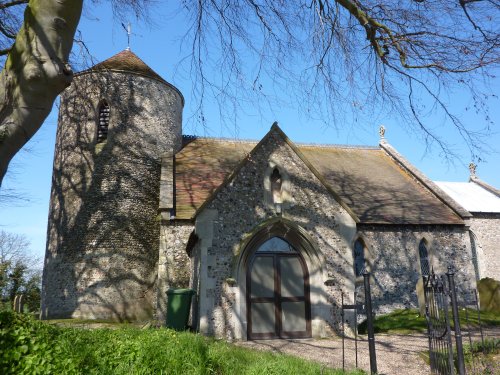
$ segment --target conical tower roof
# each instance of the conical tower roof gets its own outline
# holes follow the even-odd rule
[[[157,80],[167,85],[177,91],[180,96],[182,101],[182,105],[184,105],[184,98],[179,89],[164,79],[152,69],[134,53],[128,49],[122,51],[88,69],[76,74],[80,75],[93,72],[106,71],[111,71],[136,74]]]
[[[79,74],[95,71],[117,71],[134,73],[158,80],[171,85],[145,63],[134,53],[127,49],[120,52],[104,61],[97,64],[91,68]]]

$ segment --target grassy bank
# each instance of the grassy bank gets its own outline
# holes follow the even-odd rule
[[[343,371],[327,369],[318,364],[289,356],[251,350],[234,346],[225,342],[190,333],[180,333],[166,329],[140,329],[132,327],[112,329],[83,329],[59,327],[36,321],[25,315],[19,315],[8,312],[0,312],[0,373],[5,374],[176,374],[341,374]],[[360,374],[363,372],[352,372],[349,374]]]

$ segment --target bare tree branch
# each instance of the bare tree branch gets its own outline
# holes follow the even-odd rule
[[[30,1],[28,0],[13,0],[15,1],[4,2],[0,3],[0,10],[2,10],[10,7],[19,5],[26,4]]]

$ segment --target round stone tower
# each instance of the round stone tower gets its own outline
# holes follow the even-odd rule
[[[160,157],[165,152],[177,152],[181,149],[183,97],[179,90],[164,80],[133,53],[126,50],[76,76],[73,83],[61,96],[55,152],[42,292],[42,318],[94,318],[124,320],[149,320],[154,313],[159,241],[159,222],[158,215],[160,172]]]

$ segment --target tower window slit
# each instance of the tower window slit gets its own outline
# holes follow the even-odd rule
[[[110,107],[108,103],[107,102],[103,102],[100,107],[99,110],[99,114],[97,128],[97,143],[99,143],[103,142],[107,139],[109,122],[110,114]]]

